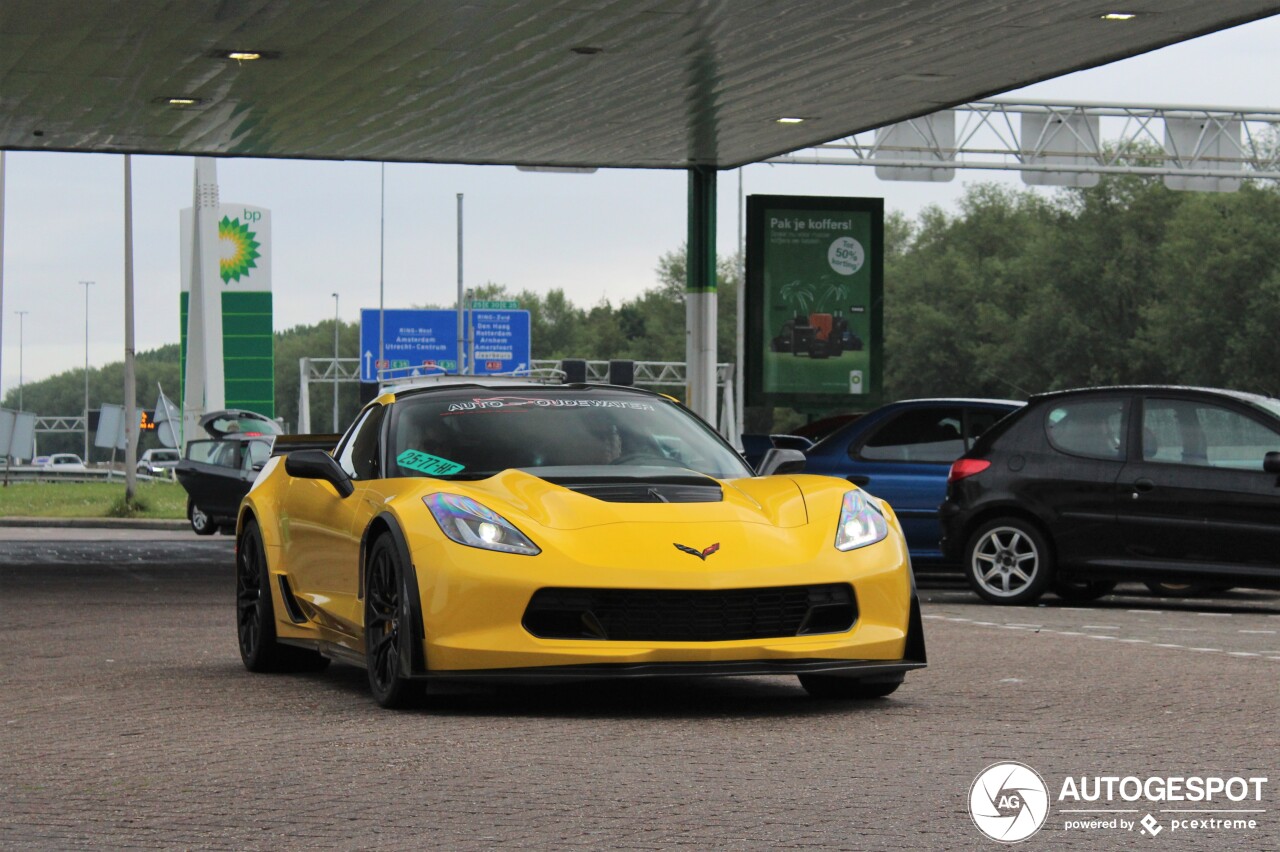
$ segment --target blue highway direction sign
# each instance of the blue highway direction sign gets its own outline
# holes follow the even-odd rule
[[[390,309],[383,312],[383,348],[379,344],[379,309],[366,308],[361,311],[360,375],[363,382],[376,382],[378,369],[415,370],[456,372],[458,368],[457,313],[449,310]],[[475,374],[480,375],[511,372],[528,368],[530,361],[530,324],[528,310],[473,310],[464,314],[468,327],[474,332]]]

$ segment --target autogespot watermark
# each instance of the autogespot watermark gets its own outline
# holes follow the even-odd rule
[[[975,779],[969,791],[969,813],[976,827],[990,839],[1009,844],[1029,839],[1047,823],[1053,809],[1063,832],[1134,832],[1151,840],[1167,830],[1169,838],[1179,834],[1216,835],[1226,842],[1233,835],[1257,830],[1267,811],[1262,805],[1269,778],[1256,776],[1144,776],[1081,775],[1064,777],[1054,798],[1043,777],[1028,765],[1008,760],[988,766]]]
[[[1002,762],[991,765],[977,776],[971,786],[969,796],[969,811],[975,825],[989,838],[1006,843],[1015,843],[1029,838],[1042,827],[1049,813],[1049,800],[1048,789],[1043,779],[1035,770],[1024,764],[1015,762]]]

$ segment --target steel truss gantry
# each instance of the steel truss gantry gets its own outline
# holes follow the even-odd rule
[[[309,433],[311,429],[309,389],[312,382],[334,383],[357,383],[361,381],[359,358],[318,358],[304,357],[299,359],[300,375],[298,433]],[[734,364],[722,363],[716,365],[716,384],[722,393],[718,424],[719,431],[736,446],[740,443],[734,398]],[[634,385],[677,387],[687,384],[687,366],[684,362],[634,361]],[[527,374],[563,376],[562,360],[532,360]],[[585,361],[588,382],[605,383],[609,381],[609,361]]]
[[[311,382],[322,382],[327,384],[358,383],[360,379],[360,358],[319,358],[303,357],[299,359],[300,377],[297,432],[304,434],[311,433],[310,399],[309,392]]]
[[[1163,106],[1065,101],[991,100],[968,104],[767,160],[771,163],[875,166],[881,179],[943,181],[953,178],[955,169],[1016,170],[1028,184],[1084,186],[1095,184],[1100,174],[1162,175],[1173,189],[1233,191],[1242,178],[1280,179],[1280,110],[1209,106]]]
[[[37,416],[35,430],[36,434],[55,434],[74,433],[79,434],[85,432],[85,418],[81,416]]]

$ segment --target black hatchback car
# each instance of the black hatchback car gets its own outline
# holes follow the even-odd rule
[[[1109,593],[1119,580],[1143,580],[1155,588],[1243,586],[1280,589],[1280,401],[1255,394],[1225,390],[1164,386],[1130,386],[1071,390],[1033,396],[1025,407],[987,431],[951,468],[942,514],[945,554],[961,563],[971,587],[985,600],[1005,604],[1029,604],[1051,589],[1068,599],[1087,600]]]

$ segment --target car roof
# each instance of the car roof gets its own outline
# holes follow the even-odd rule
[[[1037,402],[1069,396],[1102,393],[1132,393],[1171,392],[1200,394],[1208,396],[1229,397],[1244,402],[1253,402],[1272,398],[1267,395],[1237,390],[1184,385],[1134,384],[1085,387],[1052,391],[1034,395],[1028,401]]]
[[[1025,401],[1008,399],[992,398],[946,397],[923,398],[902,400],[891,403],[887,403],[884,407],[891,405],[899,406],[931,404],[998,404],[1018,407],[1024,405]]]
[[[474,392],[513,391],[523,393],[566,393],[578,394],[605,391],[671,400],[667,395],[641,388],[595,383],[551,384],[535,381],[523,382],[506,377],[487,380],[483,377],[465,377],[469,381],[421,385],[398,389],[390,388],[385,392],[392,394],[397,401],[441,393]]]

